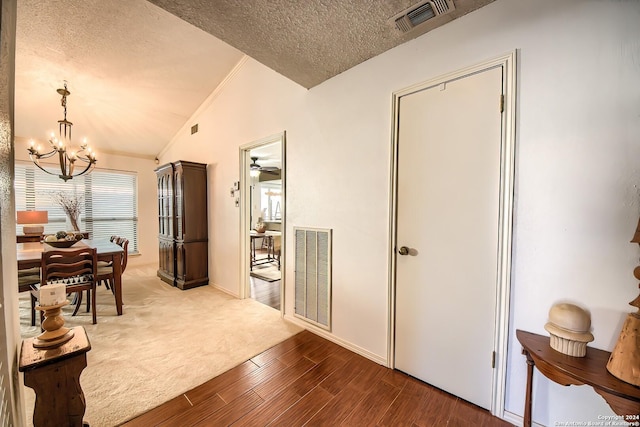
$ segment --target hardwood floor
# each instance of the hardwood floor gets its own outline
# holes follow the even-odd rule
[[[296,335],[198,387],[124,424],[128,427],[173,426],[397,426],[425,427],[432,426],[466,426],[503,427],[511,424],[490,415],[487,411],[397,371],[386,368],[307,331]]]
[[[277,310],[280,310],[280,290],[281,282],[280,280],[270,281],[263,280],[257,277],[250,276],[250,297],[261,303],[269,306]],[[258,249],[256,258],[259,260],[265,259],[267,256],[266,250]],[[278,264],[273,263],[274,266]]]
[[[280,287],[281,281],[279,280],[270,282],[254,277],[250,277],[250,297],[261,303],[269,306],[277,310],[280,310]]]

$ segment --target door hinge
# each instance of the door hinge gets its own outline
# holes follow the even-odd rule
[[[492,368],[495,368],[496,354],[496,353],[494,350],[492,353],[492,360],[491,362]]]
[[[503,94],[501,95],[500,96],[500,106],[499,104],[500,113],[504,112],[504,105],[505,99]]]

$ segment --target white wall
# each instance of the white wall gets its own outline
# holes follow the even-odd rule
[[[158,264],[158,256],[157,221],[158,216],[157,205],[157,188],[154,170],[157,166],[153,160],[105,153],[98,153],[98,159],[97,168],[111,170],[137,172],[138,184],[138,245],[139,255],[129,257],[128,261],[129,265]],[[15,143],[15,160],[29,160],[28,152],[29,140],[26,136],[17,136]]]
[[[180,159],[209,163],[210,277],[213,284],[239,295],[239,213],[227,191],[239,177],[238,146],[287,130],[287,248],[293,248],[291,229],[296,225],[333,228],[333,336],[383,362],[387,361],[388,269],[387,265],[392,92],[431,78],[518,49],[517,167],[510,344],[506,409],[522,416],[526,371],[514,329],[522,329],[543,334],[551,304],[566,299],[590,309],[595,340],[591,346],[612,350],[630,302],[639,292],[631,273],[638,260],[639,249],[629,243],[639,216],[640,104],[640,3],[628,1],[529,0],[499,1],[364,63],[308,91],[252,60],[248,60],[187,125],[199,123],[200,133],[190,136],[186,127],[163,155],[162,162]],[[603,399],[587,387],[560,387],[536,373],[534,393],[534,421],[551,426],[557,421],[587,421],[612,412]],[[286,252],[286,281],[293,283],[293,253]],[[285,314],[293,313],[293,291],[287,286]]]

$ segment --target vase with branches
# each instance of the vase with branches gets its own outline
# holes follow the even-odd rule
[[[56,204],[62,207],[69,220],[74,231],[80,231],[78,223],[79,218],[82,211],[84,198],[82,195],[76,195],[78,194],[63,191],[59,191],[51,194],[51,200]]]

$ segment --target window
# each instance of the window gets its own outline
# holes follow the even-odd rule
[[[261,182],[261,208],[263,221],[281,221],[281,198],[282,190],[281,182]]]
[[[46,174],[30,163],[15,162],[15,194],[16,210],[48,210],[49,223],[44,225],[46,234],[51,234],[57,231],[71,229],[63,208],[51,201],[51,195],[56,192],[63,191],[83,197],[84,202],[79,224],[81,231],[88,232],[93,239],[109,239],[111,235],[117,235],[129,239],[129,253],[137,253],[138,224],[137,209],[137,174],[131,172],[95,170],[88,175],[73,178],[65,183],[56,175]],[[22,225],[17,225],[16,234],[22,234]]]

